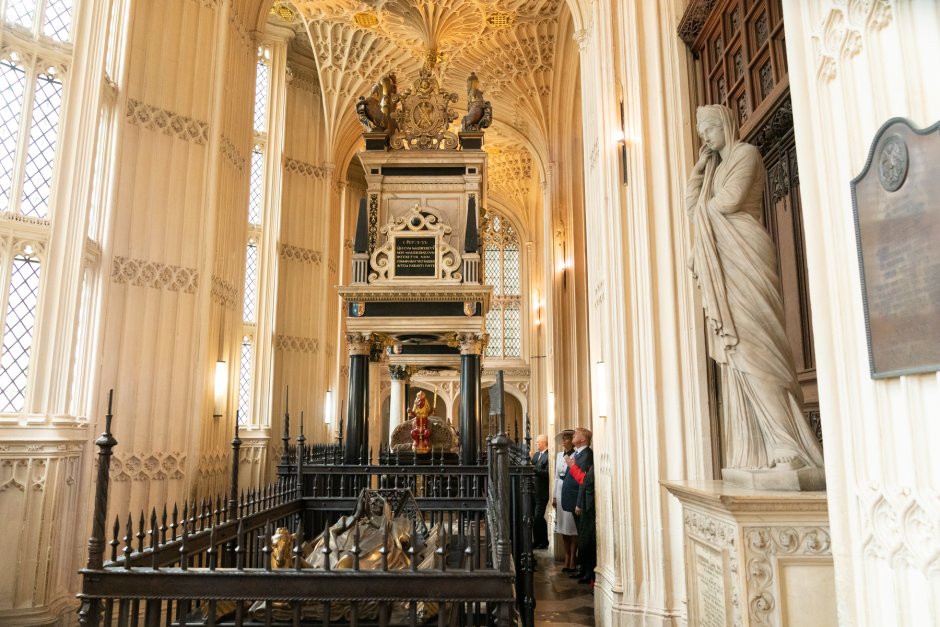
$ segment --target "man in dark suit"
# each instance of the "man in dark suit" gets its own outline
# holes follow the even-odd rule
[[[564,458],[569,468],[562,483],[562,508],[566,511],[572,512],[580,531],[580,514],[577,510],[579,493],[588,471],[593,467],[593,452],[590,446],[592,437],[591,431],[585,428],[577,428],[573,438],[575,449],[573,454]],[[579,554],[579,571],[569,576],[581,579],[594,574],[583,572],[587,565]]]
[[[545,518],[545,513],[549,499],[549,464],[548,441],[547,435],[541,434],[536,437],[536,448],[532,456],[532,463],[534,468],[535,480],[533,539],[533,549],[547,549],[549,545],[547,522]]]
[[[595,578],[594,571],[597,565],[596,548],[596,516],[594,486],[594,467],[592,466],[588,471],[581,486],[575,513],[579,516],[578,525],[578,550],[582,577],[579,579],[579,583],[594,585]]]
[[[580,428],[575,430],[572,442],[575,448],[574,453],[565,459],[568,466],[568,472],[564,478],[562,486],[562,509],[569,512],[575,512],[579,490],[587,471],[593,464],[593,452],[590,447],[591,433],[588,429]]]

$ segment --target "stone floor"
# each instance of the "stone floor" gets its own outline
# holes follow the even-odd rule
[[[576,580],[569,578],[567,573],[561,572],[562,563],[554,561],[551,550],[540,550],[535,552],[537,567],[534,580],[536,601],[535,618],[535,625],[559,627],[570,626],[594,626],[594,602],[591,585],[578,584]]]

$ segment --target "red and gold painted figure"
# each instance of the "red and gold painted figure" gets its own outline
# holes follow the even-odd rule
[[[413,422],[413,428],[411,432],[413,442],[412,449],[417,454],[425,454],[431,451],[430,441],[429,416],[432,412],[432,408],[423,391],[418,391],[412,408],[408,413]]]

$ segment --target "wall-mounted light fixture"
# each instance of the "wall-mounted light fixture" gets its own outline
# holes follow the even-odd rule
[[[548,425],[555,425],[555,392],[548,392]]]
[[[593,395],[592,402],[595,416],[599,417],[606,418],[609,412],[608,381],[607,367],[605,361],[599,361],[595,363],[593,381],[592,379]]]
[[[328,388],[325,395],[323,413],[323,419],[325,424],[331,424],[332,420],[332,391]]]
[[[541,315],[543,304],[541,297],[540,289],[536,289],[536,293],[532,303],[534,324],[537,326],[541,325],[542,321],[542,317]]]
[[[562,274],[562,279],[563,289],[566,289],[567,283],[567,270],[570,266],[567,255],[566,232],[563,223],[555,232],[557,245],[560,249],[560,259],[557,265],[557,270]]]
[[[620,95],[619,102],[620,126],[620,134],[618,143],[620,155],[620,163],[622,179],[622,185],[628,186],[628,159],[625,126],[625,113],[623,97]]]
[[[224,360],[220,360],[215,363],[214,384],[214,405],[213,416],[217,418],[223,416],[225,412],[227,402],[228,382],[228,369],[227,364]]]

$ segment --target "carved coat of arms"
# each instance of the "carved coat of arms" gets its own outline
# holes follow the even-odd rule
[[[389,145],[394,149],[416,149],[423,150],[456,148],[459,138],[447,129],[458,115],[450,108],[450,104],[457,101],[457,94],[447,92],[440,88],[438,81],[432,76],[430,68],[425,66],[411,88],[396,97],[396,105],[394,111],[397,127]]]

